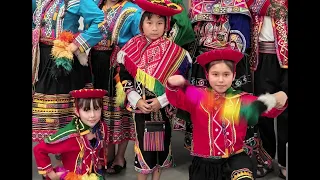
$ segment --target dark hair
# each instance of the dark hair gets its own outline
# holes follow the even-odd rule
[[[83,108],[85,111],[90,110],[90,105],[91,101],[93,102],[93,106],[96,110],[103,107],[103,102],[102,98],[78,98],[80,99],[76,99],[79,110],[81,108]],[[93,89],[93,85],[92,83],[88,83],[86,84],[84,89]]]
[[[235,73],[234,72],[234,64],[235,66],[234,62],[233,62],[229,60],[220,60],[218,61],[213,61],[207,64],[206,67],[206,71],[208,72],[210,68],[214,65],[222,62],[224,63],[230,68],[231,72]]]
[[[142,31],[144,30],[142,28],[143,22],[147,16],[148,19],[151,19],[153,14],[154,15],[155,15],[159,17],[164,19],[165,23],[166,26],[167,19],[166,16],[163,16],[159,15],[146,11],[145,11],[142,16],[140,22],[140,26]]]
[[[81,109],[82,107],[85,111],[90,110],[90,105],[91,101],[93,102],[93,106],[95,110],[100,109],[98,108],[102,108],[103,104],[103,100],[100,98],[79,98],[81,99],[77,99],[78,108]]]

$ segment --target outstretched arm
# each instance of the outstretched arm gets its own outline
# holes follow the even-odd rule
[[[196,87],[191,85],[180,75],[175,75],[170,77],[169,76],[166,88],[166,95],[168,100],[170,104],[176,107],[186,111],[191,112],[192,110],[195,106],[196,105],[199,98],[199,93]]]
[[[263,116],[271,118],[274,118],[281,114],[286,108],[287,106],[287,95],[283,92],[282,91],[272,94],[265,94],[261,95],[258,97],[250,95],[246,95],[242,97],[242,101],[243,105],[241,108],[241,115],[247,120],[249,125],[253,125],[257,123],[259,116]]]

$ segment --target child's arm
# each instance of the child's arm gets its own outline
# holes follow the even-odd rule
[[[119,64],[120,68],[119,77],[120,75],[120,82],[121,82],[123,86],[123,90],[126,94],[127,95],[127,99],[129,102],[131,106],[135,108],[138,101],[142,98],[136,91],[134,87],[134,80],[133,78],[125,68],[126,67],[122,64]]]
[[[142,98],[136,90],[134,86],[134,80],[133,78],[122,63],[119,63],[120,67],[120,73],[119,71],[120,81],[123,86],[123,91],[126,93],[127,99],[133,109],[135,109],[137,108],[144,113],[147,114],[151,112],[151,106],[147,103],[145,99]]]
[[[70,151],[72,151],[75,146],[78,147],[78,143],[76,142],[74,138],[70,138],[70,139],[65,140],[55,144],[50,144],[46,143],[43,141],[34,147],[33,151],[36,163],[38,167],[38,170],[39,174],[48,174],[51,179],[49,172],[51,175],[55,175],[55,173],[50,173],[54,170],[53,169],[49,155],[48,156],[49,153],[54,154],[59,154],[64,153]],[[75,142],[72,143],[72,141],[75,141]]]
[[[242,102],[244,106],[245,107],[241,107],[241,112],[242,114],[247,120],[249,124],[256,124],[260,115],[263,116],[270,118],[274,118],[280,115],[286,108],[288,104],[287,103],[287,98],[286,94],[282,92],[277,92],[279,93],[269,94],[265,94],[261,95],[258,97],[251,95],[244,95],[242,98]]]
[[[191,85],[180,75],[175,75],[170,77],[169,76],[166,88],[166,96],[170,104],[176,107],[186,111],[191,112],[195,107],[200,95],[196,87]]]

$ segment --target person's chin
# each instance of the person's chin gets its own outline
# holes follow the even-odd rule
[[[227,89],[224,87],[216,87],[215,90],[216,92],[221,93],[225,93]]]
[[[92,128],[93,127],[100,121],[96,121],[92,122],[88,121],[87,124],[88,126]]]
[[[154,35],[150,36],[151,41],[152,40],[155,40],[159,38],[159,36],[155,35]]]

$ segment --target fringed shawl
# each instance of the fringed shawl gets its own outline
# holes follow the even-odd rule
[[[162,37],[152,42],[147,40],[145,36],[139,35],[130,40],[122,49],[118,54],[118,58],[117,59],[118,63],[122,63],[133,78],[144,86],[150,91],[154,93],[158,96],[164,94],[165,90],[165,85],[169,77],[177,73],[182,74],[186,74],[186,72],[190,66],[192,61],[187,51],[182,48],[166,38]]]

